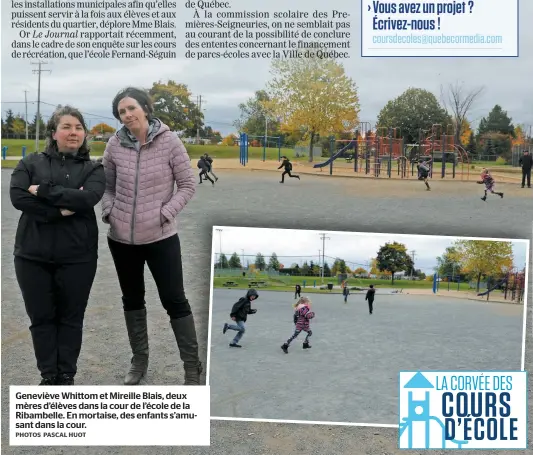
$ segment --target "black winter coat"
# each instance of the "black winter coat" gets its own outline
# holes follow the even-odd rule
[[[197,163],[197,167],[203,172],[208,172],[209,170],[209,164],[203,157],[199,159]]]
[[[519,161],[519,165],[525,170],[531,170],[533,162],[533,158],[531,154],[526,155],[528,156],[524,155],[522,156]]]
[[[280,168],[284,167],[284,171],[288,172],[292,170],[292,164],[288,159],[284,159],[281,164],[278,168],[278,169],[282,169]]]
[[[365,299],[371,302],[375,301],[374,300],[375,294],[375,289],[369,289],[367,292]]]
[[[15,238],[14,255],[31,260],[53,264],[63,264],[87,262],[97,257],[98,243],[98,228],[94,208],[103,196],[105,188],[105,174],[101,163],[91,161],[88,154],[82,155],[61,154],[54,150],[36,154],[32,153],[20,161],[11,176],[10,191],[11,202],[15,208],[22,211]],[[36,197],[27,189],[32,185],[39,185]],[[76,213],[72,215],[62,216],[60,209],[66,209]]]
[[[230,315],[231,318],[235,317],[236,321],[241,321],[246,322],[248,314],[254,314],[258,311],[255,309],[251,309],[251,304],[250,300],[246,297],[242,297],[240,300],[233,305]]]

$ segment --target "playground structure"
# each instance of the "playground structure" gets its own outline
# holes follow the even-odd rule
[[[470,169],[470,159],[468,153],[459,145],[455,143],[452,125],[448,125],[445,133],[442,125],[438,124],[433,125],[430,131],[419,129],[419,142],[414,144],[407,144],[399,128],[378,127],[374,132],[370,129],[369,124],[365,122],[360,125],[353,138],[348,140],[338,140],[333,137],[330,138],[330,157],[324,162],[316,164],[312,167],[321,169],[329,165],[332,176],[334,161],[343,157],[347,163],[353,163],[353,169],[355,173],[361,173],[375,177],[385,176],[391,178],[393,174],[402,179],[419,176],[416,166],[417,161],[431,160],[429,177],[432,178],[438,174],[443,178],[451,174],[452,178],[469,179]],[[363,136],[359,131],[364,131]],[[441,163],[440,167],[435,163]]]
[[[2,159],[5,160],[6,160],[8,148],[8,146],[2,146]],[[22,158],[25,158],[27,149],[27,146],[22,146],[21,150],[22,154]]]
[[[467,440],[446,439],[447,434],[444,422],[439,418],[430,414],[430,399],[428,391],[424,391],[424,399],[415,399],[413,391],[408,390],[408,416],[403,418],[399,426],[399,437],[401,439],[407,429],[407,445],[411,450],[413,447],[413,428],[416,423],[422,423],[424,430],[424,444],[426,449],[430,449],[430,426],[432,422],[436,422],[440,427],[441,433],[440,444],[440,448],[447,448],[447,443],[455,444],[458,447],[448,447],[462,449],[464,445],[468,444]],[[416,384],[410,388],[417,389],[426,388],[421,384]],[[429,382],[428,384],[432,389],[433,387]],[[408,388],[409,384],[407,384],[404,388]],[[422,376],[424,380],[427,380]]]
[[[486,296],[488,301],[492,292],[501,291],[504,299],[520,304],[524,302],[526,277],[525,270],[511,269],[505,275],[496,279],[488,277],[483,287],[486,285],[486,290],[477,293],[478,298]],[[440,277],[436,272],[433,279],[433,292],[436,293],[443,287],[449,291],[455,287],[459,290],[461,280],[451,276]]]
[[[240,163],[245,167],[248,162],[250,140],[257,139],[261,139],[263,149],[262,162],[266,161],[266,149],[270,138],[278,150],[278,161],[282,160],[281,159],[281,154],[282,138],[264,135],[265,136],[250,136],[246,133],[240,133],[239,138],[240,159]]]

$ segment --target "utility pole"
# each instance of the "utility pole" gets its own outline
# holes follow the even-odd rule
[[[25,139],[28,140],[28,114],[27,95],[27,90],[24,90],[25,96]]]
[[[202,95],[197,95],[197,101],[196,103],[198,107],[199,114],[197,126],[197,145],[200,144],[200,117],[202,110],[201,105],[202,107]]]
[[[265,114],[265,134],[264,143],[266,148],[267,143],[267,139],[268,121],[268,117],[266,111]]]
[[[41,73],[45,71],[52,72],[49,70],[45,70],[41,69],[41,65],[48,63],[43,62],[39,62],[37,63],[32,63],[32,65],[38,65],[38,69],[33,71],[34,75],[36,72],[38,75],[38,91],[37,104],[36,127],[35,150],[36,154],[39,150],[40,126],[40,97],[41,77]]]
[[[411,281],[413,277],[414,264],[415,262],[415,255],[416,251],[414,250],[410,253],[412,253],[412,259],[413,263],[411,271]]]
[[[222,229],[218,228],[216,229],[219,233],[219,252],[220,250],[219,257],[219,267],[222,268],[221,255],[222,257],[222,248],[221,237]]]
[[[321,238],[323,242],[322,255],[322,283],[324,279],[325,257],[325,240],[327,239],[329,240],[330,238],[325,236],[327,235],[324,233],[320,233]]]

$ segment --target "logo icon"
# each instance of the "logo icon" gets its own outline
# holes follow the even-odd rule
[[[399,447],[407,449],[482,449],[527,448],[527,372],[462,372],[400,372],[399,384]]]

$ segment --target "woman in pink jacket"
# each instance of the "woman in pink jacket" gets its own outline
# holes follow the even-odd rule
[[[130,87],[118,93],[112,103],[113,114],[124,126],[108,141],[103,160],[106,177],[106,190],[102,200],[103,221],[110,225],[108,241],[120,284],[126,325],[133,355],[130,368],[124,380],[125,385],[137,385],[147,373],[149,352],[145,298],[144,267],[146,262],[155,281],[162,304],[168,314],[185,369],[185,385],[199,385],[203,366],[199,360],[197,339],[193,315],[184,290],[180,243],[177,232],[176,218],[195,193],[195,179],[187,152],[179,138],[163,123],[153,116],[152,100],[145,91]]]

